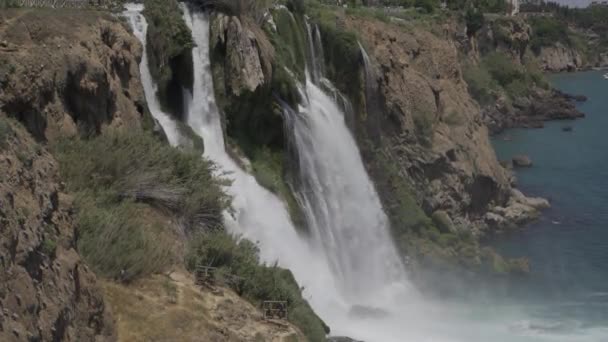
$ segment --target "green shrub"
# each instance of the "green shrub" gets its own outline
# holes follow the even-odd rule
[[[525,65],[516,64],[510,57],[503,53],[499,52],[493,52],[484,57],[478,66],[470,65],[464,69],[464,78],[467,83],[469,91],[473,97],[482,105],[488,105],[495,101],[499,92],[503,90],[510,99],[514,99],[527,96],[533,88],[538,87],[547,89],[549,85],[544,76],[535,62],[528,58]]]
[[[469,36],[473,36],[483,27],[484,23],[484,18],[483,13],[471,7],[466,11],[465,16],[466,25],[467,29],[467,33]]]
[[[532,33],[531,46],[534,52],[539,53],[541,48],[545,46],[553,46],[555,43],[560,42],[568,46],[572,45],[569,36],[569,30],[566,23],[554,18],[546,17],[536,17],[529,21],[532,27]]]
[[[434,13],[436,9],[437,7],[438,9],[439,5],[438,1],[434,0],[415,0],[415,6],[422,9],[427,13]]]
[[[228,282],[240,295],[257,304],[267,300],[279,300],[286,301],[288,305],[288,320],[300,328],[309,341],[324,341],[329,330],[323,322],[313,311],[308,303],[302,296],[301,290],[290,271],[276,266],[260,265],[257,246],[247,240],[237,240],[223,232],[202,233],[192,239],[188,247],[186,262],[189,269],[194,270],[199,265],[217,267],[216,279],[222,282],[222,275],[229,274],[239,276],[243,279],[240,283]]]
[[[183,220],[187,228],[191,229],[201,227],[212,229],[221,226],[223,209],[228,205],[228,200],[221,187],[225,180],[218,179],[212,175],[215,166],[195,152],[180,151],[162,143],[146,132],[114,132],[88,140],[64,140],[55,146],[56,154],[60,162],[62,175],[67,181],[68,189],[73,192],[88,191],[97,198],[103,199],[104,203],[119,203],[126,199],[149,204],[157,208],[171,212]]]
[[[517,79],[510,83],[505,87],[505,90],[508,96],[512,99],[514,99],[524,97],[529,93],[529,83],[522,79]]]
[[[222,229],[222,213],[229,203],[229,199],[221,189],[225,181],[212,176],[214,165],[201,158],[198,153],[185,153],[162,143],[146,132],[109,132],[105,135],[88,140],[65,140],[56,144],[53,148],[60,165],[62,177],[70,191],[76,194],[75,201],[79,231],[78,247],[83,256],[95,271],[106,277],[128,280],[151,273],[160,271],[175,260],[171,245],[175,242],[174,227],[159,222],[167,222],[166,215],[175,217],[181,229],[180,234],[203,230]]]
[[[170,229],[158,222],[148,223],[145,216],[145,205],[126,201],[115,205],[104,205],[96,202],[91,194],[80,194],[77,198],[77,219],[79,230],[78,250],[97,274],[110,278],[128,281],[140,276],[162,271],[175,260],[171,249],[172,245],[170,239],[163,239],[162,233]]]
[[[524,77],[524,72],[519,66],[515,64],[511,58],[504,53],[498,52],[492,52],[483,58],[482,63],[492,77],[494,79],[503,87],[517,79],[520,79]]]

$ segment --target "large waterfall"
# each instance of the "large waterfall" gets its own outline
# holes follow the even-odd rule
[[[193,50],[194,74],[193,92],[185,94],[187,105],[187,123],[205,141],[205,156],[219,165],[227,178],[234,181],[228,190],[233,197],[233,210],[224,217],[229,231],[259,244],[262,260],[289,268],[305,290],[304,294],[318,314],[331,326],[333,334],[346,335],[369,342],[478,341],[538,341],[538,335],[514,338],[506,323],[521,319],[522,315],[516,308],[498,313],[489,305],[484,305],[481,310],[471,310],[471,306],[454,305],[424,300],[409,287],[404,268],[390,239],[387,218],[383,212],[375,190],[365,170],[354,140],[346,125],[342,108],[348,107],[343,98],[323,77],[321,37],[317,28],[307,27],[310,36],[309,57],[313,58],[309,66],[311,76],[301,87],[303,102],[298,108],[285,107],[287,126],[297,153],[299,190],[297,196],[303,208],[313,236],[309,239],[299,236],[282,201],[257,183],[254,177],[240,168],[226,152],[220,114],[215,103],[209,59],[209,21],[205,14],[191,11],[183,5],[184,19],[192,31],[196,46]],[[175,122],[161,110],[155,95],[156,88],[151,78],[144,50],[140,71],[150,112],[162,126],[172,144],[178,144],[179,136]],[[145,44],[147,23],[141,13],[142,5],[128,5],[126,13],[136,35]],[[566,338],[559,341],[583,340]],[[331,97],[324,90],[330,90]]]

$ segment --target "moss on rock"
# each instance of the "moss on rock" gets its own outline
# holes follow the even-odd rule
[[[182,88],[192,89],[193,83],[193,73],[192,48],[194,44],[191,33],[182,17],[182,13],[176,0],[144,0],[145,8],[143,13],[149,23],[146,41],[149,59],[150,72],[158,87],[158,97],[164,110],[168,111],[178,118],[183,115]]]

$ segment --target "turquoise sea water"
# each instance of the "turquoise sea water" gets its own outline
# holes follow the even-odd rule
[[[493,243],[503,254],[514,256],[527,256],[531,263],[531,275],[504,289],[504,297],[524,304],[535,318],[550,328],[561,329],[600,329],[607,332],[605,336],[598,336],[596,341],[608,341],[608,299],[608,81],[603,78],[601,72],[594,71],[550,76],[555,87],[569,93],[587,95],[588,101],[578,106],[588,117],[574,121],[549,122],[543,129],[512,129],[494,138],[494,143],[499,159],[508,159],[517,154],[525,154],[530,156],[534,164],[533,168],[517,170],[518,186],[525,194],[549,198],[553,207],[544,212],[541,219],[522,230],[501,236]],[[564,126],[573,126],[572,132],[561,131]]]

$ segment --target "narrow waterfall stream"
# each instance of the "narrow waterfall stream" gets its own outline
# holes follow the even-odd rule
[[[144,9],[143,4],[125,4],[126,10],[124,14],[133,30],[134,35],[142,42],[143,49],[140,67],[141,80],[149,110],[154,118],[159,122],[169,142],[173,146],[177,146],[180,142],[180,135],[175,121],[166,113],[162,111],[159,101],[156,96],[157,91],[157,87],[152,79],[148,63],[148,58],[146,49],[146,39],[148,24],[141,12]]]
[[[225,223],[230,232],[259,243],[262,261],[276,263],[292,271],[314,309],[332,328],[332,335],[345,335],[368,342],[480,341],[599,341],[595,339],[541,337],[537,335],[523,335],[510,327],[511,323],[524,320],[525,315],[514,307],[495,309],[490,305],[439,303],[423,298],[409,286],[405,270],[390,239],[388,223],[375,190],[365,170],[355,142],[346,125],[344,115],[338,104],[320,88],[324,73],[321,67],[310,69],[312,75],[301,88],[305,100],[298,109],[285,108],[287,125],[297,152],[300,188],[298,194],[313,234],[309,240],[298,235],[284,203],[276,196],[258,184],[253,176],[242,170],[226,151],[219,112],[215,102],[209,56],[209,20],[205,14],[191,11],[187,6],[182,6],[185,21],[192,31],[196,46],[193,50],[194,74],[193,92],[185,94],[187,105],[187,123],[205,142],[205,157],[213,160],[233,183],[227,190],[233,197],[233,213],[225,213]],[[144,52],[140,70],[148,104],[153,115],[163,127],[173,145],[180,139],[175,123],[160,110]],[[145,44],[146,22],[141,13],[142,5],[128,5],[125,13],[137,37]],[[312,65],[321,66],[320,33],[308,27],[309,34],[314,33],[309,53],[314,57]]]

